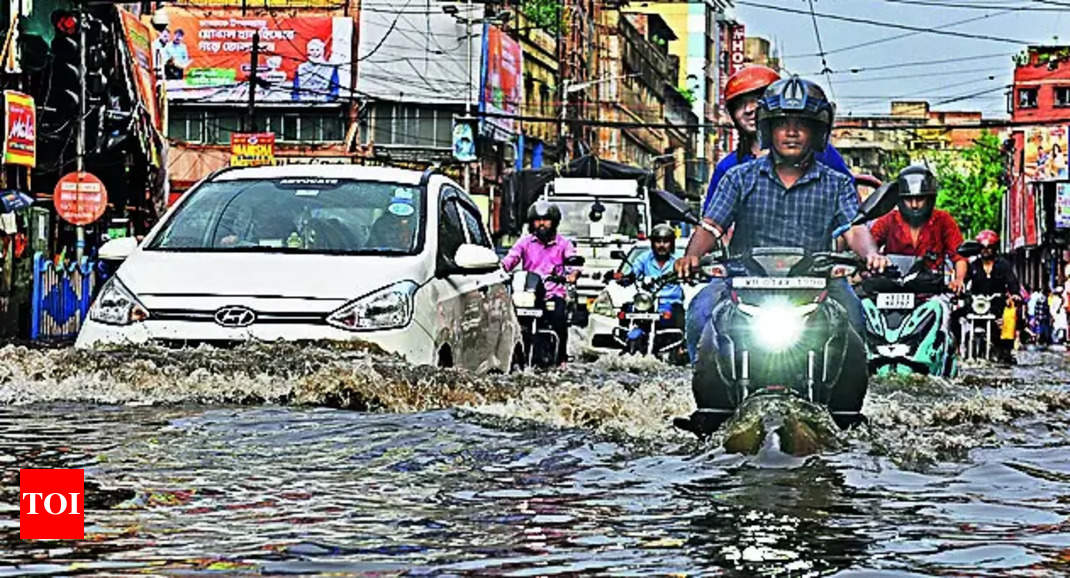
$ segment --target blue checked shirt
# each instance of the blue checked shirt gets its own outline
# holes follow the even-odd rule
[[[851,179],[819,162],[813,162],[809,170],[790,189],[786,189],[775,172],[770,154],[760,159],[734,167],[726,173],[713,196],[705,215],[726,231],[733,223],[735,227],[730,247],[732,254],[741,254],[754,247],[800,247],[810,252],[830,250],[831,236],[835,228],[850,221],[859,211],[859,198]]]

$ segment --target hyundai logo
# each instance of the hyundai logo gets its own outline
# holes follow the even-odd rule
[[[224,327],[239,328],[248,326],[254,323],[256,319],[256,313],[252,310],[248,308],[240,306],[229,306],[221,308],[215,312],[214,319],[216,323]]]

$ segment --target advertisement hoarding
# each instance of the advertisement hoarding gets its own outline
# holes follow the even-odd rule
[[[480,112],[515,116],[520,114],[523,101],[523,57],[520,44],[496,26],[487,24],[484,28],[482,47],[482,68],[479,105]],[[507,141],[517,132],[515,118],[485,117],[481,123],[484,133],[499,141]]]
[[[265,102],[335,102],[350,96],[353,31],[353,19],[345,17],[315,16],[242,16],[223,12],[195,14],[185,9],[167,8],[171,26],[158,34],[153,44],[153,53],[164,73],[168,98],[175,101],[194,100],[200,103],[244,102],[247,98],[253,33],[260,32],[257,100]]]
[[[134,76],[138,97],[150,116],[152,123],[157,130],[161,130],[163,121],[158,109],[158,100],[156,88],[156,75],[153,63],[152,45],[153,39],[151,30],[133,14],[125,9],[120,8],[119,12],[128,50],[133,60]]]
[[[5,90],[4,95],[5,112],[4,151],[4,164],[36,167],[36,119],[34,99],[30,96],[17,91]]]
[[[1066,125],[1029,127],[1026,131],[1024,168],[1026,180],[1050,180],[1067,178],[1067,154],[1068,142]]]
[[[1056,186],[1055,211],[1054,220],[1056,229],[1070,229],[1070,183],[1058,183]]]
[[[275,146],[275,134],[270,133],[231,133],[231,149],[230,166],[269,166],[275,164],[274,150]]]

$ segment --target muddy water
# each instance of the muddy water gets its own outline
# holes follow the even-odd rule
[[[1065,354],[1028,354],[1014,370],[972,367],[957,381],[906,380],[874,385],[866,409],[872,425],[844,437],[843,449],[800,460],[771,450],[747,457],[725,454],[715,443],[699,444],[666,424],[691,409],[687,372],[640,360],[615,358],[581,364],[553,374],[473,377],[461,371],[436,372],[366,350],[277,346],[224,351],[80,353],[3,348],[0,356],[0,573],[225,574],[234,573],[484,575],[614,574],[839,575],[983,575],[1060,576],[1070,572],[1070,409]],[[86,541],[19,541],[16,499],[19,467],[84,467],[87,491]]]

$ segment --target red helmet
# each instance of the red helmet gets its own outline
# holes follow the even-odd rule
[[[765,66],[757,65],[752,65],[739,70],[729,77],[725,86],[724,99],[727,106],[732,100],[744,94],[756,91],[763,90],[770,85],[780,79],[780,75],[774,70]]]
[[[999,241],[999,235],[995,232],[991,230],[983,230],[977,235],[976,240],[978,242],[984,247],[994,247],[998,245]]]

